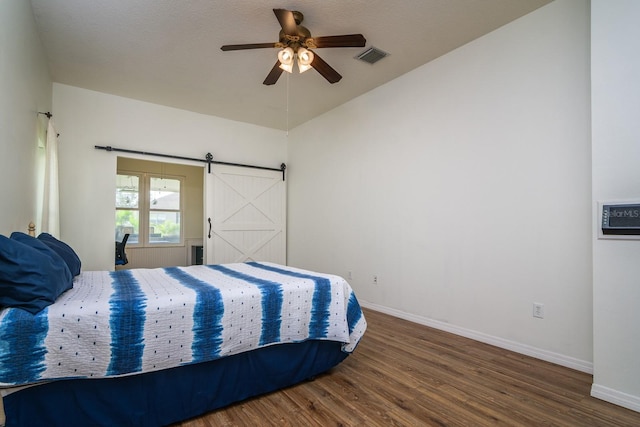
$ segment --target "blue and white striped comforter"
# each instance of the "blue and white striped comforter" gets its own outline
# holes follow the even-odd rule
[[[345,280],[337,276],[312,272],[268,263],[235,264],[128,270],[112,272],[84,272],[75,279],[73,288],[65,293],[53,304],[36,315],[17,309],[8,308],[0,311],[0,386],[14,386],[61,378],[100,378],[141,373],[212,360],[270,345],[318,339],[342,342],[343,351],[352,353],[366,328],[366,322],[351,288]]]

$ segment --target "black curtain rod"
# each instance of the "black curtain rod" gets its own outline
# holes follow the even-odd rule
[[[154,156],[158,157],[194,161],[208,163],[208,173],[211,173],[211,164],[216,164],[251,168],[264,170],[281,171],[283,182],[285,179],[285,173],[286,167],[285,163],[281,163],[280,168],[275,168],[253,165],[217,161],[213,160],[213,156],[211,153],[207,153],[204,159],[198,158],[194,158],[172,155],[150,152],[116,148],[109,146],[102,146],[94,145],[95,149],[100,149],[108,151],[112,151],[136,154]]]

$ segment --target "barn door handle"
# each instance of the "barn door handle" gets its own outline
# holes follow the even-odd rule
[[[212,224],[211,218],[208,218],[209,228],[208,237],[210,240],[211,236]]]

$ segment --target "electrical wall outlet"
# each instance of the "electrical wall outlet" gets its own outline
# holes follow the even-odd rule
[[[352,271],[348,271],[347,274],[347,280],[352,280],[353,278],[353,276]]]
[[[379,278],[377,274],[374,274],[372,277],[372,282],[374,285],[378,285],[379,283]]]
[[[540,318],[544,318],[544,304],[538,303],[533,303],[533,317]]]

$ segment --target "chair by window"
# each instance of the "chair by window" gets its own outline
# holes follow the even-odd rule
[[[125,251],[125,247],[130,234],[128,233],[123,237],[121,242],[115,241],[115,265],[124,265],[128,263],[128,260]]]

